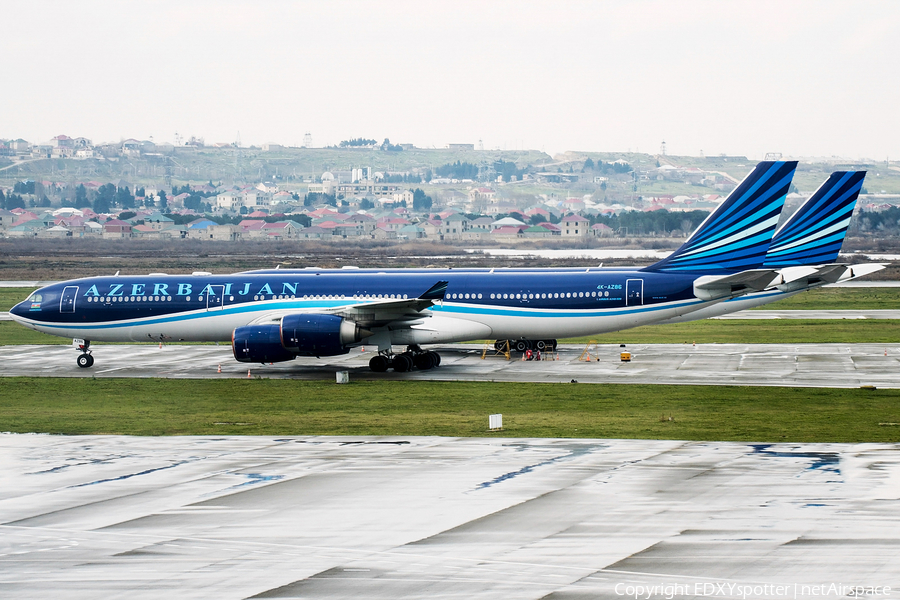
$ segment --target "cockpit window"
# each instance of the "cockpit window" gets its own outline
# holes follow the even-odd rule
[[[34,303],[38,303],[38,304],[42,302],[42,295],[37,293],[33,293],[28,300],[29,301],[34,304]]]

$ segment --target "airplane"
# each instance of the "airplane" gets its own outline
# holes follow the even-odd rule
[[[870,263],[853,265],[836,263],[846,233],[865,177],[866,171],[836,171],[776,230],[760,268],[765,267],[790,270],[794,274],[790,282],[777,285],[766,290],[727,300],[660,323],[661,324],[686,322],[719,316],[768,304],[831,283],[849,281],[885,268],[884,264]]]
[[[77,339],[79,367],[92,367],[91,341],[124,342],[231,341],[234,358],[240,362],[269,363],[291,360],[298,356],[336,356],[362,344],[379,348],[368,364],[376,372],[434,368],[440,364],[440,355],[421,346],[484,339],[511,340],[518,349],[555,347],[556,339],[615,331],[671,319],[740,296],[792,282],[791,270],[763,266],[796,165],[796,161],[766,161],[759,163],[680,248],[658,263],[641,269],[606,268],[520,269],[272,269],[224,275],[196,272],[189,276],[159,274],[84,278],[42,287],[9,312],[16,322],[42,332]],[[394,345],[407,346],[404,352],[394,353]]]

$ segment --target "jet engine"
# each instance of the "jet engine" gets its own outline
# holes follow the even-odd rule
[[[252,325],[240,327],[234,330],[232,338],[232,348],[235,359],[240,362],[257,363],[269,363],[293,360],[297,355],[285,349],[281,343],[281,330],[280,325]]]
[[[348,345],[354,343],[371,334],[356,323],[335,315],[311,314],[293,314],[283,317],[281,325],[281,340],[283,347],[298,355],[311,356],[329,356],[348,353],[349,349]]]
[[[283,317],[280,325],[249,325],[234,329],[232,346],[235,359],[241,362],[278,362],[291,360],[297,356],[332,356],[349,352],[349,345],[359,341],[372,333],[360,327],[356,323],[335,315],[313,314],[294,314]]]

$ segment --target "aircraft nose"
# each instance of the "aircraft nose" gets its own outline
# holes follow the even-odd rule
[[[28,301],[23,301],[16,305],[11,308],[9,312],[12,317],[23,317],[28,312],[30,305]]]

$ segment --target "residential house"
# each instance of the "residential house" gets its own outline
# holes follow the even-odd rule
[[[159,231],[165,229],[175,224],[174,220],[158,212],[156,212],[151,214],[141,217],[145,224],[155,230]]]
[[[128,238],[132,237],[132,225],[128,222],[117,219],[112,219],[103,224],[103,232],[102,234],[104,238]]]
[[[607,225],[603,223],[595,223],[590,229],[592,235],[596,237],[610,237],[613,233],[613,229]]]
[[[18,215],[12,212],[5,210],[0,209],[0,230],[6,230],[11,227],[14,222],[18,220]]]
[[[560,224],[563,237],[585,237],[589,232],[589,220],[579,215],[570,215],[563,218]]]

